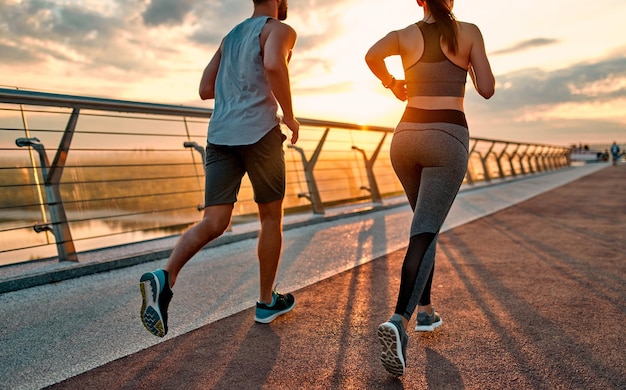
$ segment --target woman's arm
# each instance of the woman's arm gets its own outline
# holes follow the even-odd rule
[[[486,52],[483,38],[481,33],[477,26],[471,25],[471,33],[472,45],[470,53],[470,62],[468,71],[473,82],[476,90],[480,95],[486,99],[488,99],[494,95],[495,91],[495,78],[492,72],[491,67]]]
[[[391,89],[395,96],[402,101],[406,101],[406,88],[404,80],[396,80],[389,72],[384,59],[391,56],[400,54],[400,49],[398,31],[392,31],[372,46],[365,55],[365,60],[369,68],[372,72],[382,83],[384,87]]]

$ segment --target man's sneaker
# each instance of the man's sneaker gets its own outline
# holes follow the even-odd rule
[[[272,291],[272,303],[269,305],[259,302],[256,303],[256,307],[254,320],[259,323],[264,323],[266,324],[272,322],[275,318],[292,310],[295,305],[295,299],[291,293],[281,294],[275,291]]]
[[[168,307],[173,295],[169,285],[169,272],[160,269],[153,272],[148,272],[143,274],[140,279],[140,288],[143,300],[140,314],[142,323],[148,331],[156,336],[163,337],[167,334],[168,329],[167,322],[167,313]]]
[[[438,327],[442,325],[442,320],[439,314],[432,308],[431,314],[427,314],[426,312],[418,312],[416,324],[416,331],[424,331],[429,332],[433,331]]]
[[[383,349],[380,358],[385,369],[391,374],[395,376],[400,376],[404,374],[406,367],[406,350],[409,338],[404,330],[401,316],[395,313],[389,321],[379,325],[377,333],[378,337]]]

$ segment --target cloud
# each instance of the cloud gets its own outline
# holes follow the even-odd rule
[[[100,94],[107,86],[113,95],[148,96],[167,100],[172,94],[159,95],[159,91],[174,90],[181,84],[189,84],[194,96],[197,78],[225,34],[235,25],[252,14],[252,2],[248,0],[123,0],[85,0],[80,2],[64,0],[0,0],[0,72],[3,76],[3,83],[46,85]],[[497,76],[497,94],[487,102],[468,90],[466,107],[504,123],[515,121],[530,123],[568,115],[583,118],[606,116],[611,121],[607,107],[626,96],[626,59],[623,46],[615,49],[611,56],[595,62],[578,63],[559,70],[528,69]],[[357,89],[361,72],[365,72],[369,84],[372,80],[361,57],[373,38],[356,26],[363,12],[371,12],[365,2],[354,0],[300,0],[291,2],[289,22],[298,32],[298,41],[290,68],[295,93],[310,96],[341,94]],[[491,53],[504,55],[556,44],[558,39],[541,37],[523,41]],[[354,57],[355,47],[360,54]]]
[[[32,38],[54,40],[69,40],[75,43],[79,43],[93,31],[98,31],[102,39],[108,39],[119,25],[117,19],[101,15],[99,11],[72,4],[62,5],[54,1],[40,0],[31,0],[15,3],[4,2],[0,16],[0,23],[3,27],[3,34],[6,39]]]
[[[152,26],[156,26],[164,24],[179,24],[183,22],[185,17],[192,9],[195,2],[194,0],[179,0],[175,1],[167,0],[152,0],[143,14],[143,20],[146,25]]]
[[[47,61],[60,61],[69,60],[74,64],[103,68],[110,67],[126,73],[142,73],[156,70],[161,62],[175,62],[170,59],[177,55],[179,60],[184,57],[180,52],[196,49],[213,51],[231,28],[252,13],[252,3],[248,1],[212,0],[209,7],[204,0],[146,0],[69,2],[58,0],[0,0],[0,56],[6,63],[29,65],[43,65]],[[335,27],[340,25],[337,14],[332,12],[337,3],[329,0],[305,0],[297,5],[298,9],[312,7],[312,12],[295,14],[295,21],[299,21],[302,28],[297,47],[298,53],[311,52],[337,38],[341,32]]]
[[[529,69],[498,77],[498,85],[504,87],[498,92],[502,94],[498,101],[502,104],[518,107],[522,107],[527,105],[563,103],[568,102],[583,102],[591,99],[596,100],[609,99],[626,96],[626,56],[620,55],[594,62],[580,63],[566,68],[548,72],[537,69]]]
[[[7,45],[0,42],[0,58],[2,58],[2,62],[12,64],[19,64],[25,62],[33,62],[37,60],[38,56],[31,52],[20,47],[15,46],[11,45]]]
[[[555,44],[559,42],[558,40],[549,38],[534,38],[536,39],[531,39],[517,43],[510,47],[494,51],[488,54],[491,55],[501,55],[510,54],[527,50],[532,49],[537,47],[541,47]]]
[[[470,120],[474,120],[481,136],[497,138],[511,130],[519,134],[527,129],[529,138],[519,138],[528,140],[545,138],[549,132],[555,141],[564,142],[574,142],[578,139],[565,140],[568,133],[572,136],[578,136],[591,128],[602,129],[603,136],[623,134],[626,127],[626,119],[622,108],[626,100],[626,54],[615,52],[612,56],[596,61],[575,64],[569,67],[552,71],[546,71],[532,68],[497,76],[496,94],[488,101],[483,100],[475,93],[467,92],[466,106]]]
[[[49,0],[27,0],[19,2],[0,0],[0,57],[14,65],[21,65],[23,70],[53,67],[63,63],[71,74],[90,74],[96,77],[127,77],[132,74],[157,75],[165,69],[168,61],[181,57],[179,51],[184,48],[185,32],[168,29],[146,28],[141,21],[141,16],[146,7],[142,0],[83,2],[64,2]],[[188,7],[192,2],[184,1]],[[181,10],[180,2],[175,2]]]

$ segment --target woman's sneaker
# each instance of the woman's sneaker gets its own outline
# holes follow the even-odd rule
[[[285,294],[281,294],[275,291],[272,291],[272,302],[270,305],[260,302],[256,302],[256,307],[254,320],[259,323],[264,323],[266,324],[271,322],[279,316],[287,313],[292,310],[295,305],[295,299],[293,295],[289,293]]]
[[[429,332],[433,331],[438,327],[442,325],[442,320],[439,314],[432,308],[431,314],[424,312],[418,312],[416,324],[416,331],[422,331]]]
[[[400,376],[405,373],[406,365],[406,350],[409,338],[404,330],[401,316],[394,314],[389,321],[379,325],[377,333],[378,337],[383,349],[380,358],[385,369],[391,374],[395,376]]]
[[[167,333],[168,329],[167,322],[167,313],[168,307],[173,295],[169,285],[169,272],[160,269],[153,272],[148,272],[143,274],[140,279],[140,288],[143,300],[140,314],[142,323],[149,332],[158,337],[164,337]]]

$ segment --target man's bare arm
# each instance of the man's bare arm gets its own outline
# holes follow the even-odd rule
[[[268,35],[263,49],[264,55],[263,59],[266,76],[270,87],[280,106],[283,112],[283,122],[289,127],[292,132],[292,137],[291,141],[294,145],[298,138],[299,124],[295,118],[292,105],[292,99],[288,67],[288,63],[291,57],[291,53],[297,38],[296,32],[289,26],[283,23],[271,20],[267,23],[274,23],[270,26],[266,26],[271,29]]]
[[[200,83],[199,88],[199,94],[202,100],[213,99],[215,96],[215,83],[220,62],[221,58],[222,49],[220,44],[220,46],[209,63],[204,70]]]

